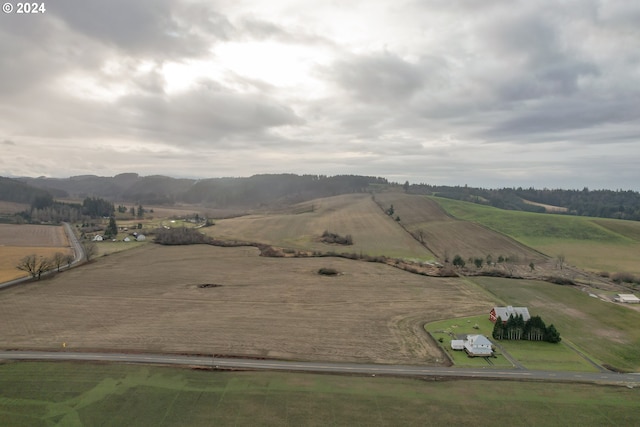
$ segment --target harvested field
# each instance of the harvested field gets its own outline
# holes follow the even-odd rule
[[[50,257],[57,252],[61,252],[65,254],[71,253],[70,246],[65,232],[63,226],[23,225],[14,225],[0,224],[0,283],[18,278],[28,276],[28,274],[16,268],[20,260],[26,256],[33,254],[44,257]]]
[[[29,204],[23,204],[14,202],[4,201],[0,201],[0,213],[5,214],[15,214],[29,209]]]
[[[373,255],[383,255],[396,258],[414,258],[422,260],[434,260],[434,255],[408,234],[376,205],[369,194],[349,194],[315,200],[294,206],[289,213],[280,213],[265,215],[254,215],[217,221],[215,226],[202,230],[208,234],[220,238],[234,239],[266,243],[288,248],[314,250],[325,252],[331,251]],[[320,237],[325,230],[344,236],[351,235],[353,239],[353,245],[337,245],[320,242]]]
[[[446,258],[453,259],[454,255],[459,254],[465,260],[470,257],[480,257],[484,259],[487,255],[491,255],[495,261],[499,256],[509,257],[516,256],[520,263],[527,264],[531,262],[538,264],[544,261],[546,257],[535,251],[502,234],[495,232],[475,223],[455,219],[450,216],[434,201],[424,196],[411,195],[395,192],[376,194],[376,201],[386,209],[393,204],[395,212],[401,219],[401,224],[410,232],[419,238],[420,231],[425,245],[442,260]]]
[[[0,245],[6,246],[35,247],[67,247],[69,244],[66,234],[62,226],[32,225],[16,225],[0,224]]]
[[[96,349],[165,352],[209,353],[304,360],[431,364],[443,356],[420,327],[426,321],[483,313],[494,304],[480,288],[453,278],[431,278],[407,273],[386,265],[335,258],[259,258],[256,248],[222,248],[202,245],[175,247],[146,245],[125,253],[115,254],[40,282],[29,283],[0,292],[3,309],[0,313],[0,348],[57,349],[65,342],[69,349]],[[341,274],[333,278],[316,274],[320,267],[336,268]],[[222,285],[213,287],[199,287],[203,284]]]

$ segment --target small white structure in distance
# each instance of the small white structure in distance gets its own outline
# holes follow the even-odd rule
[[[137,241],[142,241],[146,240],[146,236],[142,234],[138,234],[138,236],[136,238]]]
[[[618,294],[616,295],[618,296],[614,297],[614,301],[624,303],[630,303],[634,304],[640,303],[640,298],[637,297],[633,294]]]

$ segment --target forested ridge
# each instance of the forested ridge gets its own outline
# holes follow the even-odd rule
[[[554,213],[633,220],[640,220],[640,192],[628,190],[551,189],[517,188],[486,189],[466,186],[439,186],[426,184],[392,183],[381,177],[350,175],[327,176],[322,175],[270,174],[239,178],[183,179],[160,176],[141,177],[133,172],[109,177],[100,177],[91,175],[66,178],[22,178],[18,179],[0,178],[0,200],[12,201],[31,205],[31,209],[41,209],[51,205],[54,198],[72,198],[76,199],[101,198],[106,200],[148,205],[170,205],[178,203],[199,204],[219,208],[238,207],[251,209],[266,206],[286,205],[313,199],[348,193],[382,191],[391,188],[413,194],[432,195],[487,205],[503,209],[537,212],[545,212],[546,208],[532,203],[561,207]]]
[[[553,213],[563,213],[573,215],[634,220],[640,220],[640,192],[628,190],[590,190],[584,187],[582,190],[518,188],[487,189],[464,186],[434,186],[425,184],[406,186],[408,192],[418,194],[426,194],[487,205],[503,209],[536,212],[546,212],[545,207],[535,205],[527,202],[532,202],[566,209],[565,213],[559,210]]]

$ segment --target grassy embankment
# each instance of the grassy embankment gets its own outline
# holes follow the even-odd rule
[[[592,271],[625,272],[640,274],[640,265],[637,261],[640,256],[640,222],[553,214],[544,214],[503,210],[487,206],[441,198],[431,197],[451,215],[459,219],[475,222],[506,235],[551,257],[555,257],[560,254],[564,255],[567,263]]]
[[[533,382],[495,382],[478,380],[425,382],[421,380],[262,372],[253,373],[212,372],[174,368],[127,365],[20,362],[0,365],[0,424],[15,427],[57,425],[73,426],[90,425],[116,426],[129,425],[169,426],[250,425],[469,425],[513,424],[514,419],[524,425],[580,425],[585,426],[630,425],[637,423],[639,390],[635,389],[579,384],[549,384]]]

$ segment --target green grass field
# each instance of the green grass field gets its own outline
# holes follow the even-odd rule
[[[425,381],[409,379],[258,372],[222,372],[128,365],[20,362],[0,364],[0,424],[8,426],[167,426],[327,426],[375,426],[508,425],[551,426],[579,425],[586,426],[635,425],[638,419],[640,391],[636,389],[579,384],[559,384],[473,380],[455,381]]]
[[[523,280],[483,277],[468,278],[488,290],[497,298],[510,305],[528,307],[531,314],[541,316],[547,325],[554,324],[565,341],[567,340],[592,357],[597,363],[609,365],[617,369],[636,371],[640,370],[640,331],[637,327],[640,323],[640,313],[631,308],[594,298],[574,287],[562,286],[540,281]],[[532,368],[539,363],[532,359],[532,366],[526,366]],[[544,363],[543,357],[540,363]]]
[[[542,342],[512,341],[503,340],[498,342],[510,355],[526,368],[537,370],[548,370],[590,372],[598,371],[583,358],[574,351],[565,345]],[[512,367],[512,363],[502,355],[499,348],[496,352],[496,357],[490,359],[491,365],[483,358],[469,358],[464,351],[452,351],[450,344],[452,339],[451,334],[458,336],[473,334],[481,334],[496,342],[491,338],[494,324],[488,318],[488,314],[479,316],[446,320],[427,324],[425,328],[436,340],[443,338],[442,348],[452,357],[455,367],[481,367],[494,366],[499,368]]]
[[[433,197],[449,214],[459,219],[475,222],[506,235],[552,257],[563,254],[569,264],[594,271],[599,271],[640,273],[640,265],[637,261],[640,256],[640,222],[554,214],[544,214],[504,210],[472,203]]]

